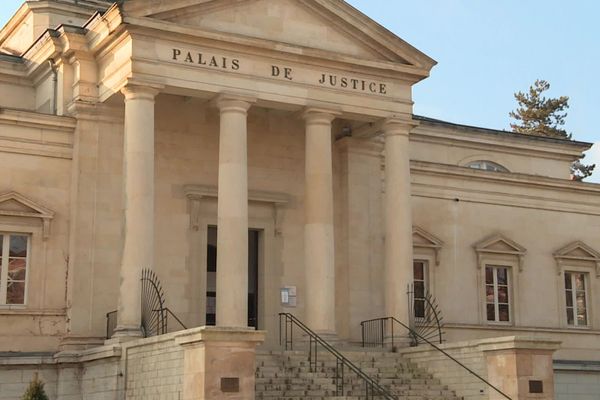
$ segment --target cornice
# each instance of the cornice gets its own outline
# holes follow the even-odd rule
[[[413,115],[413,119],[420,122],[425,126],[434,126],[444,130],[449,130],[488,135],[512,139],[520,139],[528,142],[533,141],[551,143],[573,147],[579,147],[585,150],[592,146],[593,143],[542,136],[530,135],[509,131],[476,126],[469,125],[439,120],[419,115]]]
[[[60,130],[67,132],[72,132],[75,128],[76,120],[70,117],[39,113],[31,111],[5,108],[0,108],[0,122],[5,123],[11,123],[16,125],[47,129]]]
[[[524,139],[521,137],[516,137],[512,138],[508,136],[496,137],[474,133],[467,134],[459,129],[447,132],[429,129],[419,126],[411,132],[410,138],[411,142],[436,144],[448,146],[457,146],[464,148],[516,155],[520,155],[538,157],[556,160],[560,159],[569,161],[573,161],[580,158],[582,152],[587,148],[561,143],[550,143]]]
[[[40,12],[51,10],[56,10],[76,15],[83,18],[89,17],[93,12],[98,10],[99,8],[103,9],[106,7],[97,7],[80,3],[76,4],[70,4],[63,2],[45,0],[31,1],[24,2],[20,8],[16,12],[7,23],[0,31],[0,46],[8,39],[17,28],[21,26],[25,18],[31,13],[35,11]]]
[[[438,63],[435,60],[400,38],[358,10],[342,0],[312,0],[323,7],[333,11],[336,16],[343,16],[351,20],[350,25],[359,27],[359,30],[369,32],[372,39],[377,41],[377,43],[388,48],[390,51],[415,63],[420,67],[428,71]],[[309,5],[310,1],[302,0],[305,4]]]
[[[411,163],[411,170],[423,173],[427,173],[435,175],[442,175],[459,177],[471,180],[476,180],[488,182],[514,184],[524,184],[530,187],[548,188],[555,190],[561,190],[572,191],[596,195],[600,195],[600,184],[573,181],[565,179],[561,179],[541,176],[517,173],[501,173],[443,164],[425,162],[412,160]]]
[[[386,61],[367,60],[321,50],[284,43],[270,40],[254,38],[231,33],[226,33],[203,30],[195,27],[186,27],[178,24],[145,17],[138,17],[124,16],[123,21],[127,26],[127,30],[133,33],[144,34],[150,37],[156,37],[159,31],[161,39],[168,39],[190,44],[201,45],[265,57],[296,62],[303,64],[315,66],[327,66],[344,70],[350,67],[354,70],[376,77],[415,83],[427,76],[429,72],[418,67]]]
[[[411,161],[412,185],[412,195],[416,197],[434,198],[460,202],[468,202],[507,206],[541,210],[576,213],[588,215],[600,215],[600,185],[532,175],[509,173],[500,173],[426,162]]]
[[[15,129],[0,129],[0,152],[5,152],[68,159],[72,158],[73,137],[76,123],[75,119],[67,117],[44,114],[21,110],[9,109],[0,109],[0,127],[7,126],[38,129],[42,134],[31,137],[31,135],[23,136]]]
[[[327,20],[330,25],[345,33],[349,37],[371,49],[375,53],[393,62],[398,63],[402,62],[412,64],[425,73],[421,78],[428,76],[429,71],[436,63],[435,61],[371,19],[367,16],[345,2],[338,0],[297,0],[298,4]],[[201,12],[205,13],[212,10],[222,10],[242,2],[241,0],[226,2],[212,1],[208,0],[200,1],[173,0],[169,2],[146,2],[142,1],[125,3],[124,7],[127,15],[138,18],[151,17],[164,20],[175,18],[183,13],[187,15]]]
[[[590,148],[590,143],[561,140],[541,140],[537,137],[515,134],[507,132],[494,131],[483,129],[438,126],[421,121],[421,125],[411,133],[411,141],[449,145],[457,145],[478,150],[490,150],[504,153],[541,156],[545,158],[574,160],[580,158],[582,152]]]
[[[31,11],[30,10],[27,3],[23,3],[15,13],[0,31],[0,46],[4,43],[17,28],[21,26],[24,20]]]

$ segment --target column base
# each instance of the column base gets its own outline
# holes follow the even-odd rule
[[[100,337],[77,335],[68,335],[61,338],[59,345],[59,351],[75,351],[88,349],[94,347],[100,346],[104,344],[104,338]]]
[[[255,356],[256,346],[264,341],[265,331],[257,331],[253,328],[200,327],[187,331],[176,337],[176,342],[184,348],[183,400],[214,400],[218,399],[243,400],[253,400],[255,396]]]
[[[144,337],[140,326],[129,326],[125,325],[123,326],[117,326],[111,338],[105,342],[116,343],[121,343],[125,341],[137,339]],[[111,341],[114,339],[114,341],[112,342]]]

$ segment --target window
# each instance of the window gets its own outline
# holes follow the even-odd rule
[[[413,263],[414,283],[414,296],[413,301],[414,313],[414,317],[419,318],[425,318],[426,314],[426,303],[425,298],[428,285],[428,265],[427,261],[415,260]]]
[[[486,160],[477,160],[479,161],[474,161],[469,163],[466,165],[468,168],[485,170],[487,171],[502,172],[509,172],[508,169],[499,164]]]
[[[586,280],[586,274],[579,272],[564,272],[565,284],[566,309],[567,317],[567,323],[571,326],[588,326],[587,307]]]
[[[510,322],[510,287],[509,268],[504,266],[485,266],[485,281],[486,309],[487,321],[494,322]]]
[[[28,264],[29,242],[29,236],[21,234],[7,233],[0,233],[0,305],[24,305],[26,300],[26,277]]]

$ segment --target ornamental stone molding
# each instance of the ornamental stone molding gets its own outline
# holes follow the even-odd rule
[[[439,266],[440,262],[439,256],[444,243],[442,240],[418,226],[413,226],[413,232],[412,236],[413,242],[413,248],[428,249],[433,251],[435,256],[435,262],[436,266]]]
[[[188,184],[183,186],[183,191],[190,204],[190,229],[194,231],[199,231],[201,223],[201,201],[205,199],[212,199],[214,200],[218,198],[218,191],[217,186]],[[289,204],[292,200],[290,196],[284,193],[254,190],[248,190],[248,201],[251,202],[269,204],[273,206],[273,217],[275,225],[275,235],[281,234],[281,229],[280,225],[281,219],[281,208]]]
[[[596,277],[600,277],[600,253],[588,245],[580,241],[575,241],[554,252],[553,255],[557,264],[557,271],[558,275],[562,274],[563,267],[570,262],[574,262],[580,264],[586,264],[594,267],[595,269]]]
[[[54,216],[54,212],[47,208],[20,194],[14,191],[12,191],[0,195],[0,216],[23,218],[34,218],[42,220],[42,227],[43,239],[45,240],[49,237],[50,231],[50,223]]]
[[[477,254],[477,267],[478,269],[482,268],[484,258],[487,256],[513,256],[518,259],[519,271],[521,273],[523,269],[523,263],[524,257],[527,251],[525,248],[514,241],[501,234],[494,234],[474,244],[473,246]]]

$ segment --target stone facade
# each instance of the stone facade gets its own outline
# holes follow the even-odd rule
[[[411,86],[426,77],[436,62],[340,0],[172,1],[28,1],[0,32],[0,164],[5,172],[0,179],[0,235],[28,238],[23,299],[9,305],[7,275],[0,276],[0,375],[3,393],[16,392],[32,372],[41,370],[52,397],[75,399],[82,393],[98,393],[94,373],[111,381],[97,398],[146,396],[131,385],[110,378],[126,359],[132,372],[152,374],[138,348],[131,347],[129,356],[106,355],[97,360],[81,361],[94,349],[105,349],[107,313],[118,309],[117,346],[140,337],[140,269],[153,268],[163,285],[169,309],[189,328],[205,326],[213,298],[217,304],[216,321],[222,327],[246,327],[248,229],[258,231],[257,287],[255,313],[259,329],[266,331],[265,348],[277,347],[279,312],[291,312],[331,339],[357,343],[361,340],[360,321],[387,315],[409,322],[406,286],[413,283],[413,259],[424,262],[427,289],[436,297],[445,315],[447,341],[454,342],[522,335],[563,342],[554,355],[556,361],[599,361],[600,310],[600,186],[570,181],[569,167],[591,144],[528,136],[454,124],[412,115]],[[497,297],[490,303],[486,291],[486,271],[501,266],[508,275],[506,310]],[[165,362],[180,368],[182,350],[164,350],[160,341],[143,344],[152,364]],[[216,242],[221,254],[216,272],[208,265],[209,227],[221,226]],[[281,288],[293,289],[293,302],[281,303]],[[566,280],[585,285],[583,290],[567,290]],[[506,320],[490,321],[489,304],[495,309],[494,320],[503,312]],[[180,384],[165,377],[159,385]],[[578,305],[566,306],[573,295]]]

